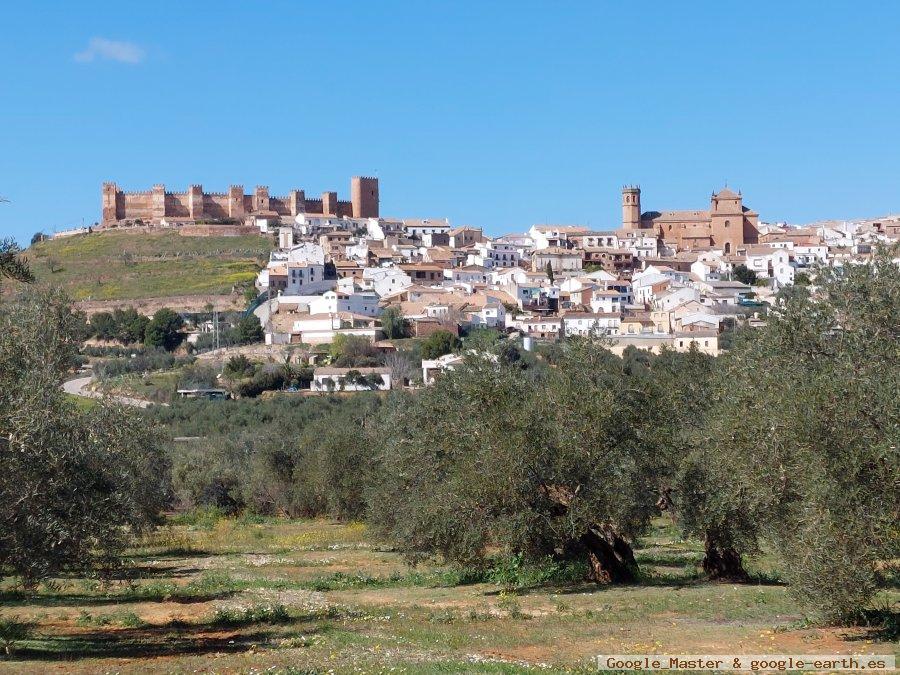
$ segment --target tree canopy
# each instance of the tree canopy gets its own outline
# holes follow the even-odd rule
[[[845,619],[865,606],[877,587],[878,560],[895,559],[900,553],[900,484],[896,481],[900,467],[900,270],[885,251],[870,265],[851,265],[821,271],[817,295],[799,294],[779,303],[769,316],[766,328],[742,335],[732,352],[722,359],[711,393],[713,405],[695,451],[682,470],[681,509],[688,532],[721,539],[731,557],[754,550],[761,535],[774,541],[784,561],[790,589],[827,619]]]
[[[145,327],[145,343],[150,346],[162,347],[170,351],[176,348],[181,342],[184,336],[181,332],[184,323],[180,315],[168,308],[160,308]]]
[[[168,470],[157,433],[139,415],[104,403],[83,412],[70,403],[61,389],[62,378],[74,362],[80,340],[80,320],[72,311],[67,298],[56,290],[28,294],[0,308],[0,505],[0,569],[17,575],[27,587],[64,570],[106,569],[120,563],[120,554],[132,534],[141,531],[154,522],[168,498]]]
[[[34,277],[26,259],[20,255],[21,250],[13,239],[9,238],[0,239],[0,284],[3,278],[7,278],[20,282],[29,283],[34,281]]]
[[[448,330],[436,330],[427,337],[422,343],[421,354],[423,359],[435,359],[452,352],[460,348],[462,344],[460,339]]]

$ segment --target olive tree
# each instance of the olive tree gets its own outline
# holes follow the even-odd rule
[[[9,238],[0,239],[0,283],[4,277],[17,281],[28,283],[34,281],[34,276],[26,259],[20,255],[21,250],[13,239]]]
[[[132,535],[152,525],[168,498],[168,467],[157,435],[137,413],[102,404],[83,412],[71,403],[61,389],[62,381],[77,352],[80,321],[60,291],[45,291],[24,296],[0,308],[0,541],[0,571],[18,576],[26,587],[64,570],[108,569],[118,563],[120,554]]]
[[[463,367],[447,373],[434,385],[415,395],[397,396],[386,407],[378,435],[377,481],[370,498],[372,522],[413,561],[435,553],[462,565],[482,565],[493,548],[532,559],[547,557],[586,562],[589,578],[599,582],[632,580],[637,570],[629,542],[643,530],[655,509],[655,498],[646,474],[656,439],[651,430],[654,420],[652,391],[641,382],[624,382],[621,361],[592,339],[568,342],[555,368],[534,373],[498,359],[469,356]]]
[[[784,560],[784,575],[794,593],[824,618],[843,621],[864,610],[876,589],[880,565],[900,555],[900,534],[896,525],[900,516],[900,454],[900,271],[886,250],[869,264],[821,270],[815,296],[797,295],[780,303],[771,313],[766,328],[744,336],[727,358],[711,394],[715,400],[699,448],[684,470],[685,522],[694,533],[718,532],[736,555],[752,550],[759,535],[770,537]]]

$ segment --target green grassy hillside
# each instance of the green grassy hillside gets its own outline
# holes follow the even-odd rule
[[[260,236],[222,237],[183,237],[172,231],[153,232],[109,231],[40,242],[29,248],[26,255],[38,280],[65,287],[75,300],[111,300],[230,293],[234,286],[242,287],[252,283],[257,271],[265,261],[272,246],[270,239]]]

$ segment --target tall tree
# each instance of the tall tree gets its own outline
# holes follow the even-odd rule
[[[458,337],[449,331],[441,329],[435,331],[428,336],[422,344],[421,352],[424,359],[435,359],[452,352],[460,348],[462,343]]]
[[[407,337],[408,330],[406,321],[401,312],[400,308],[395,306],[391,306],[384,309],[380,316],[382,329],[388,339],[398,339]]]
[[[413,396],[395,398],[385,414],[380,431],[379,481],[370,500],[373,522],[411,559],[438,553],[459,564],[481,564],[492,546],[533,560],[548,557],[585,562],[589,577],[599,582],[633,580],[637,569],[629,542],[646,526],[655,509],[655,495],[647,487],[648,457],[655,453],[648,430],[655,421],[651,390],[638,383],[623,388],[621,361],[594,341],[571,341],[556,367],[539,374],[490,358],[470,357],[465,366],[446,374],[438,383]]]
[[[183,336],[181,329],[184,323],[180,315],[168,308],[161,308],[155,313],[150,321],[146,326],[144,342],[149,346],[163,347],[167,350],[173,350],[181,343]]]
[[[772,538],[785,561],[785,575],[792,591],[825,619],[844,620],[865,609],[877,587],[879,565],[900,555],[900,482],[900,396],[900,270],[890,257],[897,252],[882,251],[871,264],[828,268],[819,273],[816,296],[796,295],[775,306],[765,328],[742,337],[726,359],[712,394],[715,401],[696,455],[685,471],[685,521],[698,534],[717,533],[737,555],[752,549],[760,533]]]
[[[0,570],[16,574],[27,588],[62,571],[108,569],[117,564],[130,536],[153,523],[167,500],[168,466],[156,432],[136,413],[102,404],[84,413],[70,403],[61,389],[62,378],[71,366],[79,344],[80,321],[60,291],[32,292],[0,309],[0,523]]]

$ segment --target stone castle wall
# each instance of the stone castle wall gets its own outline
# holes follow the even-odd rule
[[[241,221],[248,215],[291,217],[304,213],[362,218],[379,217],[378,178],[352,177],[351,182],[351,201],[339,201],[336,192],[325,192],[320,199],[307,199],[304,190],[292,190],[287,196],[270,196],[266,186],[257,186],[252,194],[245,194],[242,186],[231,186],[227,193],[204,193],[201,185],[191,185],[186,192],[166,192],[163,185],[156,185],[148,192],[124,192],[114,183],[103,183],[101,194],[101,226],[108,226],[121,222],[143,221],[149,224],[155,224],[164,219],[179,221],[214,220],[232,220]]]

